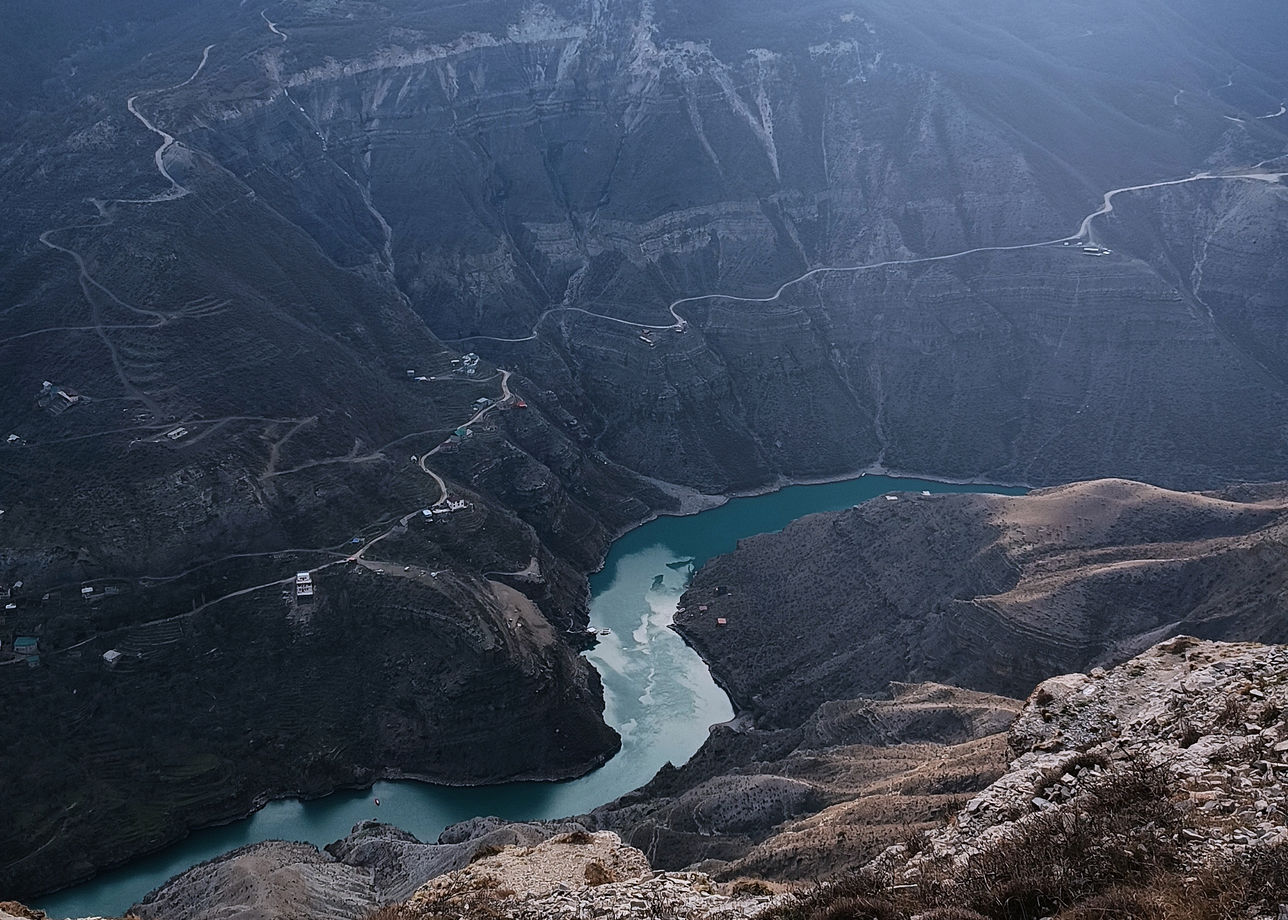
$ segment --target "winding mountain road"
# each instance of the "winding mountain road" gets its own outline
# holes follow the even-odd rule
[[[287,35],[279,29],[276,23],[268,18],[266,14],[266,10],[261,10],[260,15],[272,33],[280,37],[283,43],[287,41]]]
[[[579,313],[637,329],[659,331],[680,329],[686,321],[677,309],[686,304],[717,299],[748,303],[770,303],[779,299],[789,288],[806,280],[830,273],[854,273],[892,267],[919,265],[958,259],[982,253],[1019,251],[1077,242],[1094,243],[1093,225],[1096,219],[1114,211],[1113,199],[1122,194],[1203,181],[1229,181],[1240,180],[1279,182],[1288,172],[1247,172],[1222,174],[1205,172],[1188,177],[1113,189],[1103,195],[1101,206],[1084,218],[1074,235],[1022,244],[985,246],[940,255],[888,260],[847,266],[823,266],[811,269],[781,284],[773,294],[763,297],[716,293],[689,296],[672,301],[667,309],[673,319],[672,323],[659,325],[640,323],[575,307],[560,306],[545,310],[537,319],[530,334],[522,337],[501,337],[482,335],[467,336],[454,342],[489,341],[505,343],[521,343],[537,339],[543,322],[551,315],[570,312]]]
[[[511,371],[501,369],[501,395],[500,399],[481,409],[460,427],[469,428],[480,420],[488,413],[511,399],[512,393],[509,387],[509,380],[512,375]],[[440,443],[422,456],[419,461],[420,469],[433,478],[440,489],[440,496],[431,507],[440,505],[447,499],[448,491],[446,483],[442,477],[427,466],[427,461],[429,457],[439,452],[444,444]]]
[[[1253,173],[1217,174],[1205,172],[1186,178],[1115,189],[1104,194],[1101,207],[1084,218],[1077,234],[1070,239],[1093,241],[1092,225],[1096,218],[1110,213],[1114,210],[1113,199],[1120,194],[1205,181],[1247,180],[1269,182],[1277,182],[1288,174],[1284,172],[1272,173]]]

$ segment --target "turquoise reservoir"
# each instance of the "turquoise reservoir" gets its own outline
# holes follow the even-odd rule
[[[408,781],[378,783],[369,791],[338,793],[313,801],[286,800],[270,803],[251,817],[222,827],[197,831],[180,843],[70,889],[39,899],[38,906],[52,917],[117,916],[172,876],[236,847],[269,839],[304,840],[321,846],[345,836],[361,819],[379,819],[431,842],[447,825],[479,815],[494,815],[513,820],[555,818],[587,812],[647,782],[664,763],[684,764],[706,738],[709,725],[731,718],[731,705],[700,659],[668,628],[689,576],[688,559],[697,567],[713,556],[731,551],[740,538],[781,529],[803,515],[846,507],[894,491],[1023,493],[1018,489],[866,475],[847,481],[788,487],[773,493],[734,499],[717,508],[689,516],[659,518],[628,533],[613,544],[602,571],[591,577],[591,623],[598,630],[610,630],[586,656],[604,677],[607,721],[622,734],[623,748],[610,762],[583,778],[560,783],[517,783],[475,788],[444,787]]]

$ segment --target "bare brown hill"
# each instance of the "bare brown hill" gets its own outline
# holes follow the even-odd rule
[[[1202,637],[1283,642],[1288,631],[1282,616],[1288,493],[1282,485],[1244,487],[1219,493],[1185,493],[1114,479],[1071,484],[1016,497],[990,495],[890,496],[842,512],[810,516],[779,533],[754,537],[698,572],[676,626],[704,655],[739,707],[765,725],[794,725],[826,700],[883,694],[891,681],[930,680],[1021,697],[1046,676],[1125,659],[1164,638],[1184,632]]]

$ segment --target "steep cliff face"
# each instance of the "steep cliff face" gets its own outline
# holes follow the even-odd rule
[[[662,3],[593,4],[501,10],[505,31],[400,19],[351,25],[349,55],[334,57],[331,17],[303,4],[292,9],[300,26],[271,53],[271,92],[240,103],[175,99],[178,118],[199,118],[192,137],[338,259],[386,271],[437,334],[481,351],[555,389],[601,450],[632,468],[716,492],[870,465],[1035,482],[1118,473],[1187,487],[1280,475],[1286,464],[1284,378],[1268,355],[1283,314],[1268,302],[1254,319],[1220,290],[1218,257],[1204,289],[1204,253],[1161,252],[1129,225],[1129,211],[1168,221],[1169,237],[1219,236],[1212,250],[1241,249],[1267,282],[1285,269],[1279,238],[1286,198],[1275,181],[1221,180],[1116,195],[1120,207],[1082,228],[1136,255],[1089,258],[1078,247],[1022,248],[1072,235],[1108,190],[1260,163],[1284,150],[1281,120],[1256,117],[1272,111],[1274,61],[1249,43],[1244,60],[1221,69],[1222,51],[1197,40],[1203,14],[1141,3],[1097,10],[1069,3],[1017,18],[1003,5],[976,6],[968,17],[935,2],[851,11],[816,2],[787,11],[756,3],[699,12]],[[1240,273],[1235,301],[1278,296]],[[684,316],[687,332],[658,328],[652,345],[639,342],[640,323],[668,327]],[[932,261],[935,257],[1010,245],[1021,251]]]

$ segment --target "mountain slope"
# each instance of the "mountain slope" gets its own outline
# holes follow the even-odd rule
[[[1058,3],[1017,11],[1012,3],[754,3],[289,1],[268,6],[108,0],[89,10],[58,2],[16,10],[0,42],[8,96],[0,102],[0,439],[0,584],[22,583],[0,631],[40,640],[40,669],[10,655],[1,669],[0,806],[21,824],[1,858],[0,882],[21,892],[61,884],[274,796],[406,769],[460,781],[587,770],[612,750],[595,679],[574,652],[585,643],[585,576],[624,527],[683,504],[663,479],[716,494],[874,465],[1042,484],[1091,475],[1131,475],[1194,488],[1288,476],[1286,372],[1274,343],[1283,340],[1284,118],[1270,118],[1285,77],[1283,19],[1246,0],[1233,11],[1198,3]],[[359,731],[330,662],[338,641],[353,649],[337,673],[403,689],[403,647],[457,650],[454,693],[372,693]],[[488,573],[526,571],[535,557],[541,577],[519,585],[558,637],[536,650],[508,635]],[[53,765],[81,764],[94,777],[68,825],[42,806],[41,780],[18,751],[34,735]],[[169,773],[214,777],[198,801],[123,766],[154,762],[153,727],[174,720],[195,728]],[[454,719],[484,729],[482,766],[418,741]],[[281,589],[304,569],[321,585],[311,621]],[[261,729],[290,737],[281,754],[227,747],[218,731],[251,740]],[[472,506],[440,527],[418,513],[449,498]],[[508,704],[526,734],[512,746],[508,723],[478,714]],[[532,687],[551,685],[560,704],[532,709]],[[563,750],[546,730],[558,722],[581,740]],[[1073,238],[1111,245],[1112,255],[1086,257]],[[470,350],[483,355],[474,377],[452,368]],[[106,652],[125,651],[130,670],[108,671]],[[475,409],[511,395],[527,410]]]
[[[1276,642],[1284,638],[1278,586],[1288,574],[1278,560],[1288,513],[1282,486],[1244,487],[1224,493],[1181,493],[1121,480],[1100,480],[1045,489],[1024,496],[964,495],[886,497],[844,511],[801,518],[781,533],[757,536],[704,567],[685,596],[677,627],[702,653],[738,705],[768,725],[790,724],[824,700],[881,694],[891,680],[932,680],[1019,697],[1048,675],[1123,659],[1165,637],[1180,634]]]

